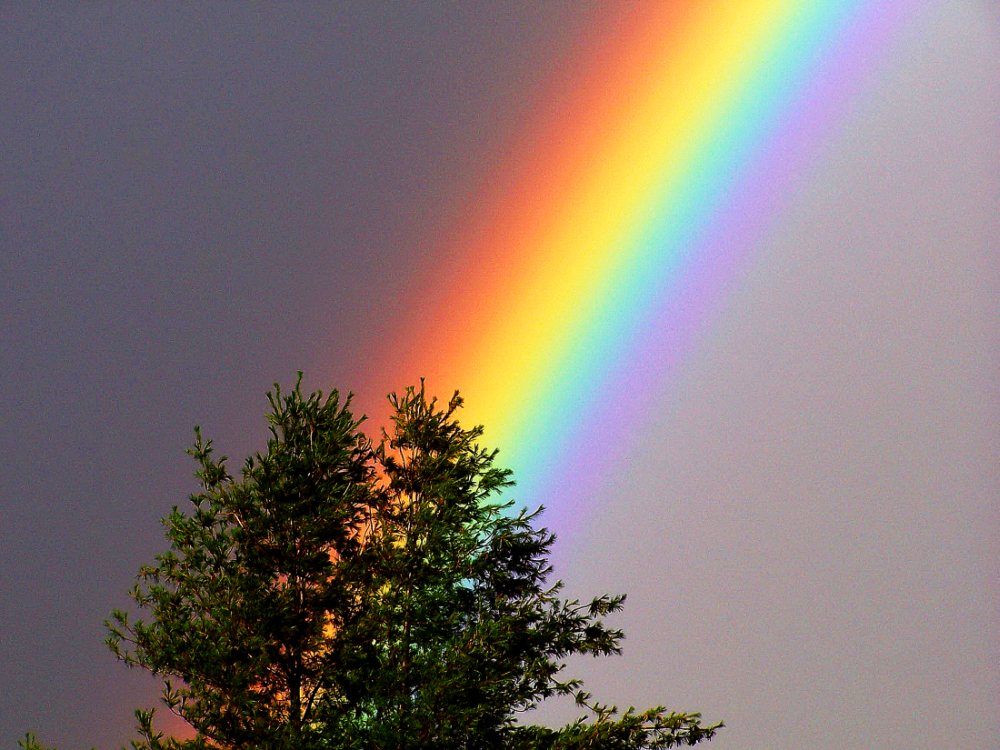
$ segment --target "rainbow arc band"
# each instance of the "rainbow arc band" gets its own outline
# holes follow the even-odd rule
[[[914,0],[876,2],[815,0],[684,1],[629,4],[609,37],[596,32],[581,50],[572,86],[544,94],[503,175],[448,242],[464,263],[435,287],[448,289],[421,318],[420,331],[406,331],[407,353],[391,367],[407,383],[425,375],[431,391],[445,395],[460,386],[467,403],[464,419],[487,426],[486,441],[501,448],[501,463],[515,469],[519,499],[533,506],[542,499],[550,507],[549,523],[563,529],[599,481],[643,435],[646,399],[660,388],[706,328],[706,321],[802,184],[814,172],[841,123],[871,84],[893,36],[922,4]]]

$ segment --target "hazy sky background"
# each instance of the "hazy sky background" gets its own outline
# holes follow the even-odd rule
[[[293,6],[59,4],[0,4],[0,449],[0,746],[11,748],[26,729],[61,747],[118,747],[131,737],[131,708],[153,703],[157,683],[116,663],[102,643],[104,616],[123,603],[136,570],[165,547],[157,520],[195,488],[185,449],[196,422],[236,461],[262,444],[265,389],[305,369],[308,386],[357,388],[405,309],[410,279],[494,169],[551,77],[568,64],[581,34],[615,16],[617,5],[550,3]],[[729,724],[712,748],[990,748],[1000,744],[1000,578],[998,393],[1000,20],[991,1],[936,3],[903,27],[885,67],[833,134],[812,176],[750,260],[682,367],[650,404],[626,468],[608,481],[559,551],[560,571],[575,594],[628,591],[625,657],[578,665],[601,700],[699,710]]]

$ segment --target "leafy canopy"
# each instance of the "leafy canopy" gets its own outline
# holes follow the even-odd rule
[[[346,398],[301,391],[301,375],[293,391],[268,393],[270,435],[266,450],[249,458],[236,478],[198,432],[192,450],[201,486],[184,513],[176,507],[163,521],[170,549],[142,568],[131,595],[142,615],[138,620],[119,609],[110,618],[108,644],[127,665],[146,669],[164,678],[163,704],[193,727],[192,739],[167,738],[153,728],[153,710],[137,710],[140,739],[132,743],[134,750],[258,749],[263,750],[491,750],[619,750],[692,745],[711,738],[720,725],[702,725],[699,713],[669,713],[661,707],[623,712],[593,701],[578,680],[562,677],[567,656],[620,654],[621,631],[607,626],[602,618],[621,609],[625,596],[600,596],[586,602],[561,598],[562,582],[549,583],[552,534],[536,525],[540,511],[517,510],[502,495],[512,484],[510,471],[496,466],[496,453],[481,446],[482,427],[462,428],[456,416],[462,402],[457,393],[445,406],[426,396],[423,385],[389,397],[393,416],[376,443],[366,437]],[[585,716],[559,729],[518,723],[519,715],[554,695],[574,695]]]

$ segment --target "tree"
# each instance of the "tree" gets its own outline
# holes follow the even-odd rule
[[[548,583],[552,534],[536,525],[540,511],[517,510],[501,495],[512,485],[510,471],[495,466],[496,453],[480,446],[482,427],[462,428],[456,416],[462,402],[457,392],[445,407],[426,397],[423,385],[390,397],[393,417],[376,445],[336,393],[303,395],[299,382],[290,393],[269,392],[271,434],[266,451],[249,458],[237,480],[197,430],[193,450],[202,487],[187,514],[176,508],[163,520],[171,548],[142,570],[131,595],[148,619],[132,619],[122,610],[112,614],[108,644],[128,665],[148,669],[164,678],[163,702],[197,730],[194,740],[167,739],[154,730],[152,711],[137,711],[141,739],[132,745],[138,750],[222,748],[423,750],[431,748],[537,750],[611,750],[692,745],[712,737],[720,725],[702,725],[699,713],[668,713],[662,708],[625,712],[593,702],[578,680],[562,678],[564,659],[573,654],[617,655],[622,635],[602,618],[621,609],[625,596],[599,596],[586,603],[560,598],[562,582]],[[517,716],[553,695],[573,695],[589,715],[561,729],[518,724]]]
[[[163,521],[171,549],[158,557],[155,565],[143,567],[130,596],[152,619],[131,621],[125,610],[114,611],[109,626],[108,646],[128,665],[142,667],[164,677],[163,699],[168,708],[188,721],[199,735],[191,747],[318,748],[313,718],[327,694],[332,671],[338,667],[329,648],[330,632],[340,629],[353,608],[350,577],[340,575],[343,563],[354,559],[362,541],[358,532],[370,503],[372,467],[370,442],[358,431],[359,424],[335,392],[324,400],[319,393],[304,398],[299,388],[284,396],[278,387],[268,395],[270,436],[266,451],[247,459],[240,482],[232,477],[196,428],[196,443],[189,453],[196,459],[202,490],[191,497],[192,509],[186,514],[175,508]],[[150,746],[157,746],[149,712],[138,712],[141,732]],[[166,740],[167,747],[187,745]]]

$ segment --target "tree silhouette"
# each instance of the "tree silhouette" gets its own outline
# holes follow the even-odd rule
[[[141,570],[131,595],[143,615],[137,620],[121,609],[110,618],[108,643],[121,660],[162,676],[164,705],[192,725],[196,736],[188,741],[165,737],[153,728],[153,710],[137,710],[140,739],[132,743],[135,750],[194,750],[205,748],[420,750],[429,749],[609,750],[692,745],[711,738],[720,725],[702,725],[699,713],[667,713],[662,707],[623,711],[595,702],[579,681],[562,675],[567,656],[619,654],[622,632],[605,624],[604,617],[621,609],[625,596],[600,596],[585,602],[561,598],[562,582],[549,583],[552,534],[537,525],[539,511],[516,510],[502,495],[512,484],[510,471],[496,466],[496,453],[481,446],[482,427],[464,428],[456,418],[462,403],[458,393],[444,406],[426,396],[422,385],[390,397],[393,417],[374,443],[337,392],[302,394],[301,377],[291,393],[268,393],[270,435],[266,450],[249,458],[237,479],[198,432],[192,450],[201,487],[185,513],[176,508],[163,520],[170,548]],[[523,713],[554,695],[574,695],[585,716],[559,729],[518,723]]]

